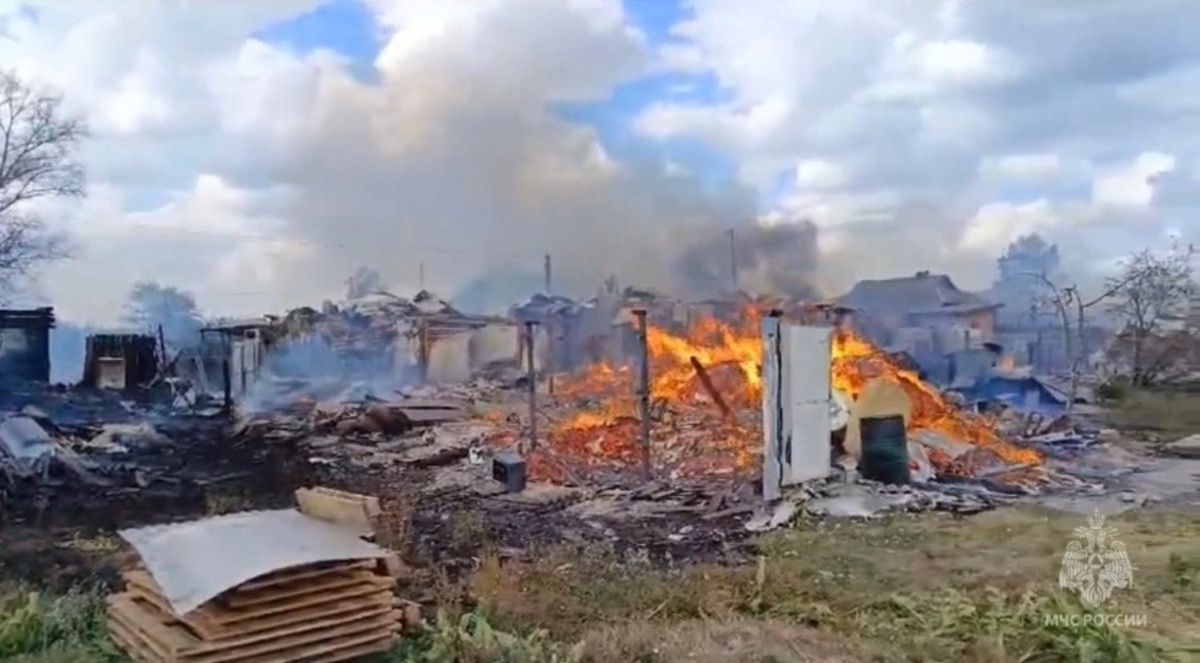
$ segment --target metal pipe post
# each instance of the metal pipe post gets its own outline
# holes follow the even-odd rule
[[[535,348],[534,341],[536,322],[528,320],[525,324],[525,344],[529,393],[529,430],[530,440],[529,451],[535,450],[537,446],[537,386],[535,364]]]
[[[230,359],[226,357],[222,362],[223,394],[223,404],[226,414],[232,412],[233,408],[233,404],[232,385]]]
[[[555,392],[555,374],[558,369],[558,364],[556,354],[557,350],[556,346],[555,339],[559,325],[558,318],[551,317],[546,320],[547,338],[547,365],[546,369],[547,379],[547,389],[548,395],[553,399]]]
[[[643,309],[635,309],[631,311],[636,320],[639,343],[639,371],[637,391],[639,416],[640,420],[640,435],[643,454],[643,470],[647,480],[651,479],[652,473],[650,440],[651,436],[650,407],[650,364],[648,340],[647,311]]]

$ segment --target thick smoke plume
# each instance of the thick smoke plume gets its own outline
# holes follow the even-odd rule
[[[802,221],[795,223],[770,225],[760,224],[744,224],[729,230],[709,227],[703,233],[690,230],[687,234],[695,237],[692,243],[683,245],[682,251],[672,261],[675,290],[683,296],[696,298],[731,292],[735,289],[734,276],[736,270],[736,289],[755,294],[812,299],[820,296],[816,283],[820,254],[817,242],[818,230],[810,221]]]
[[[278,124],[303,128],[287,143],[263,141],[261,154],[273,156],[270,179],[287,184],[291,193],[278,216],[289,220],[288,234],[296,250],[272,257],[273,285],[292,302],[313,301],[315,292],[334,297],[345,276],[362,264],[373,265],[396,294],[414,293],[420,284],[446,297],[479,276],[512,273],[540,275],[544,253],[554,256],[554,291],[577,296],[593,294],[606,275],[617,275],[621,283],[666,288],[672,284],[667,238],[670,229],[749,218],[757,208],[754,193],[740,186],[713,187],[652,157],[606,155],[594,130],[561,118],[557,105],[603,100],[619,82],[641,75],[653,56],[643,40],[627,31],[622,17],[607,14],[618,5],[578,5],[551,0],[513,0],[484,6],[438,28],[439,39],[414,39],[418,29],[402,21],[378,60],[379,80],[368,85],[335,68],[321,69],[311,85],[303,116]],[[476,302],[486,309],[511,302]]]

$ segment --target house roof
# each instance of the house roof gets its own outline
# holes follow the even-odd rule
[[[859,281],[849,292],[838,299],[837,304],[871,313],[965,313],[996,308],[1000,306],[974,294],[960,290],[947,275],[920,272],[914,276],[891,279]]]

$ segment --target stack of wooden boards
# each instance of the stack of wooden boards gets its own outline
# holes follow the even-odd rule
[[[406,617],[393,596],[401,566],[396,557],[372,560],[327,562],[279,570],[241,584],[185,615],[177,615],[150,573],[140,566],[124,573],[125,589],[108,600],[108,627],[114,641],[138,663],[328,663],[346,661],[390,649],[395,645]],[[311,507],[325,489],[312,489],[297,495],[298,501]],[[353,495],[328,490],[327,495],[336,502],[353,501]],[[367,498],[359,515],[370,516],[375,505]]]

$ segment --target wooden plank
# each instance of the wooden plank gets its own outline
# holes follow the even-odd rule
[[[185,619],[175,614],[173,609],[167,600],[159,594],[149,591],[142,586],[138,585],[128,584],[124,592],[134,598],[150,604],[165,616],[169,616],[181,621],[185,621]]]
[[[161,644],[132,627],[126,622],[121,620],[115,615],[110,615],[107,624],[110,633],[117,633],[129,648],[128,650],[131,654],[135,653],[148,660],[161,661],[172,661],[176,660],[170,651],[163,650]]]
[[[373,569],[376,564],[376,560],[346,560],[313,565],[305,565],[281,570],[259,577],[237,586],[237,590],[252,590],[292,583],[301,580],[305,580],[357,569]]]
[[[360,534],[373,534],[375,520],[382,511],[377,498],[318,488],[302,488],[295,491],[295,498],[300,512],[308,516],[345,526]]]
[[[314,646],[303,647],[270,654],[236,663],[333,663],[354,660],[363,656],[387,651],[396,645],[396,637],[377,634],[364,634]]]
[[[166,624],[152,612],[139,605],[127,594],[119,594],[108,598],[108,616],[120,622],[154,648],[156,653],[168,657],[197,646],[200,640],[182,628],[173,627]]]
[[[211,619],[216,625],[228,625],[300,609],[358,597],[373,596],[385,589],[390,590],[393,584],[390,579],[378,579],[373,577],[369,580],[362,581],[357,585],[334,591],[299,597],[288,601],[261,605],[240,609],[213,609],[206,612],[206,617]]]
[[[214,641],[242,636],[261,631],[273,629],[308,620],[314,620],[366,609],[375,606],[391,605],[394,598],[391,589],[379,589],[376,594],[329,602],[271,615],[261,618],[224,625],[215,622],[211,617],[212,605],[182,617],[177,616],[160,596],[144,594],[139,588],[131,588],[126,591],[136,602],[145,603],[163,623],[181,625],[201,640]]]
[[[235,608],[240,608],[284,600],[303,595],[326,592],[351,586],[378,576],[370,571],[361,570],[354,572],[348,572],[338,575],[332,575],[318,579],[247,591],[243,591],[239,588],[217,599],[219,605]]]
[[[321,603],[309,606],[304,603],[282,612],[274,612],[265,616],[228,624],[221,623],[222,612],[220,606],[208,604],[182,617],[178,616],[161,596],[146,593],[143,588],[130,586],[125,593],[135,600],[149,605],[164,623],[178,623],[202,640],[218,640],[269,629],[305,620],[318,619],[351,611],[374,605],[391,605],[393,596],[391,587],[376,587],[373,593],[364,595],[356,593],[348,598],[337,598],[336,594]]]
[[[128,600],[115,601],[110,620],[110,630],[118,634],[126,649],[141,653],[141,657],[181,663],[230,663],[250,660],[270,654],[276,655],[271,660],[295,660],[279,656],[283,651],[316,646],[353,636],[372,635],[379,639],[395,635],[399,629],[396,612],[387,605],[379,605],[372,611],[344,614],[336,617],[294,624],[286,628],[219,642],[204,642],[185,633],[182,628],[153,623],[156,617]],[[180,642],[186,640],[195,644],[191,647],[180,647]]]
[[[167,660],[157,655],[146,647],[140,640],[118,621],[110,619],[106,623],[110,638],[118,648],[136,663],[161,663]]]
[[[256,606],[263,606],[293,599],[301,600],[304,605],[314,605],[310,598],[323,596],[328,598],[343,597],[346,590],[365,585],[377,588],[394,586],[394,579],[389,576],[381,576],[363,569],[338,574],[332,573],[316,582],[297,582],[293,584],[267,587],[249,592],[238,592],[220,597],[215,601],[202,606],[188,615],[176,617],[184,621],[190,616],[199,614],[219,617],[218,621]],[[150,587],[154,584],[139,582],[130,584],[130,590],[165,612],[174,614],[168,602]]]
[[[391,611],[378,610],[373,613],[344,615],[336,619],[327,620],[323,623],[298,625],[299,630],[288,632],[264,632],[244,639],[206,644],[204,649],[182,655],[181,660],[190,663],[220,663],[251,658],[256,655],[294,647],[332,641],[348,633],[353,634],[368,631],[376,631],[382,634],[390,630]]]
[[[399,641],[394,635],[390,638],[383,638],[373,641],[362,642],[358,644],[348,644],[343,648],[330,650],[323,654],[311,658],[307,657],[298,660],[304,663],[340,663],[346,661],[356,660],[373,654],[385,652],[393,648]]]
[[[180,616],[176,614],[164,597],[147,591],[142,587],[134,585],[127,585],[125,593],[138,602],[146,604],[155,610],[164,623],[176,623],[181,625],[201,639],[206,640],[215,639],[221,635],[221,628],[212,624],[204,611],[206,606],[185,616]]]
[[[324,604],[278,614],[250,621],[241,622],[231,626],[215,627],[201,637],[210,641],[219,641],[281,628],[296,623],[318,620],[349,613],[355,613],[390,605],[391,591],[382,590],[377,595]]]
[[[393,553],[378,559],[375,571],[377,575],[391,577],[398,580],[404,575],[405,568],[403,563],[397,554]]]
[[[386,613],[368,620],[356,620],[343,625],[283,638],[205,654],[191,655],[180,658],[180,663],[241,663],[254,660],[295,661],[299,652],[315,650],[320,653],[345,647],[345,642],[363,639],[367,641],[383,640],[394,634],[394,617]]]
[[[335,489],[323,486],[317,486],[302,490],[307,490],[324,495],[349,500],[361,502],[367,510],[369,515],[374,516],[379,516],[382,512],[379,497]]]
[[[352,660],[391,649],[399,641],[395,632],[369,632],[292,648],[260,655],[250,654],[251,658],[244,657],[226,660],[220,663],[272,663],[304,661],[308,663],[335,663]],[[140,639],[119,623],[111,622],[109,626],[110,636],[116,646],[136,663],[191,663],[185,659],[159,656],[140,643]]]

